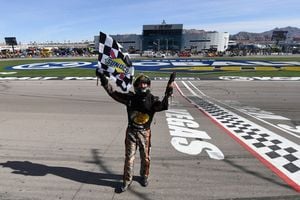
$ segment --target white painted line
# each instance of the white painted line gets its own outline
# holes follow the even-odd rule
[[[183,81],[181,81],[186,88],[195,96],[199,96]]]
[[[190,81],[187,82],[195,89],[203,96],[208,96],[204,93],[199,89]]]

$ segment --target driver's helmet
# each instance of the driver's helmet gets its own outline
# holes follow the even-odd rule
[[[138,93],[145,93],[149,91],[150,91],[151,81],[149,77],[145,75],[142,74],[137,77],[136,78],[133,84],[135,92]],[[146,86],[142,84],[143,83],[147,84]]]

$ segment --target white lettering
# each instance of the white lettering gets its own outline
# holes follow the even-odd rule
[[[253,78],[249,77],[245,77],[231,76],[223,76],[219,77],[219,79],[224,80],[231,80],[246,81],[250,81],[255,80]]]
[[[258,80],[266,81],[271,80],[271,77],[253,77],[253,79]]]
[[[207,139],[211,139],[209,135],[204,131],[200,131],[195,129],[193,129],[182,127],[177,126],[169,125],[170,133],[173,136],[185,137],[192,138]]]
[[[186,119],[181,119],[171,118],[167,118],[168,124],[171,125],[180,126],[184,127],[185,125],[190,128],[198,128],[199,126],[199,124],[194,121]]]
[[[194,118],[189,114],[187,110],[179,109],[171,109],[166,112],[168,126],[170,130],[170,135],[173,136],[171,140],[171,144],[177,151],[191,155],[196,155],[200,154],[203,150],[207,153],[209,157],[213,159],[220,160],[224,159],[224,156],[220,149],[214,145],[202,140],[205,139],[212,139],[205,131],[201,131],[194,128],[198,128],[201,126],[197,122],[193,121]],[[189,143],[188,139],[191,140]]]
[[[59,77],[44,77],[43,80],[47,80],[56,79]]]
[[[173,66],[209,66],[209,64],[206,64],[202,62],[171,62]]]
[[[147,67],[147,66],[151,67],[156,66],[168,66],[171,64],[168,62],[135,62],[134,61],[133,66],[143,66]]]
[[[177,137],[173,137],[171,140],[171,143],[174,148],[180,152],[185,153],[191,155],[197,155],[201,153],[203,149],[206,151],[210,158],[217,160],[223,160],[224,158],[224,154],[214,145],[207,142],[198,140],[194,140],[189,143],[186,138]]]
[[[200,141],[195,140],[188,143],[188,142],[186,138],[178,137],[174,137],[171,139],[171,143],[172,145],[177,151],[191,155],[197,155],[201,153],[202,149],[200,145]]]
[[[240,81],[251,81],[255,80],[268,81],[299,81],[300,79],[300,77],[247,77],[231,76],[220,76],[219,79],[223,80]]]
[[[276,125],[286,130],[297,133],[300,133],[300,126],[292,127],[288,125],[282,124],[280,124]]]
[[[246,62],[230,61],[214,61],[212,65],[213,66],[247,66],[252,65]]]
[[[173,118],[171,117],[182,119],[186,119],[193,120],[194,118],[190,115],[175,113],[166,113],[166,116],[169,118]]]
[[[239,109],[240,111],[245,112],[250,115],[254,116],[258,118],[265,119],[282,120],[291,120],[287,118],[282,116],[276,115],[274,113],[262,110],[261,110],[258,108],[246,106],[243,107]]]
[[[273,114],[274,113],[264,111],[260,111],[258,112],[248,112],[249,115],[252,115],[259,118],[266,119],[281,120],[291,120],[289,119],[288,118]]]
[[[225,158],[224,155],[219,148],[212,144],[204,141],[200,141],[200,144],[205,150],[209,156],[211,158],[217,160],[223,160]]]

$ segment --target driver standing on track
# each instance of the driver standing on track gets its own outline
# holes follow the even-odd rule
[[[114,90],[112,86],[103,74],[96,71],[97,78],[100,78],[101,84],[109,95],[115,100],[125,105],[127,109],[128,125],[126,130],[125,147],[125,160],[123,178],[123,184],[121,188],[118,188],[117,192],[122,192],[126,191],[132,182],[133,176],[134,161],[137,148],[139,149],[141,162],[140,172],[141,180],[141,185],[145,187],[148,185],[149,170],[150,164],[151,131],[150,126],[155,113],[161,111],[168,109],[168,98],[173,94],[173,88],[171,84],[167,86],[164,98],[160,102],[159,98],[151,94],[150,88],[151,82],[150,78],[142,74],[136,78],[133,84],[135,92],[123,93]]]

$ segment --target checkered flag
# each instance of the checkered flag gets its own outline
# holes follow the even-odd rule
[[[99,44],[99,49],[98,66],[96,70],[100,73],[103,73],[107,77],[114,81],[118,87],[120,87],[123,92],[128,92],[132,84],[134,73],[134,69],[128,55],[124,55],[121,51],[121,45],[115,40],[111,37],[100,31]]]

